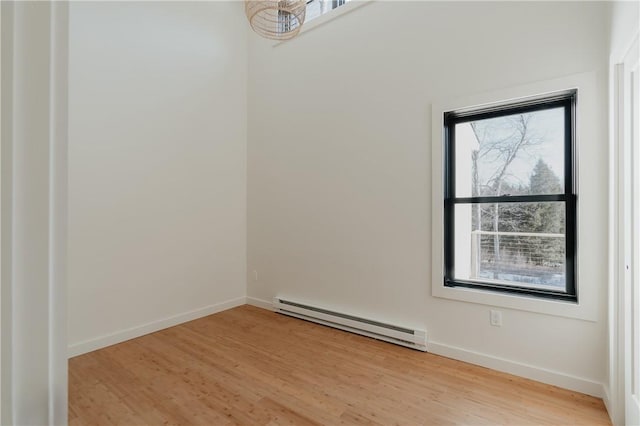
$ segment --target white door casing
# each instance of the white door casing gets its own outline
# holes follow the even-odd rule
[[[624,142],[628,146],[630,171],[628,175],[629,179],[628,186],[630,216],[630,221],[627,235],[629,250],[626,256],[625,297],[624,315],[625,327],[624,343],[625,373],[625,422],[629,425],[640,425],[640,135],[640,90],[639,67],[639,42],[637,38],[624,60],[622,73],[624,96],[623,108]]]
[[[640,146],[638,136],[640,89],[638,74],[639,43],[637,35],[631,46],[613,69],[614,73],[613,98],[614,102],[613,123],[615,136],[614,141],[617,154],[613,165],[617,182],[616,210],[617,226],[615,230],[615,241],[617,278],[614,282],[616,298],[612,306],[614,327],[617,337],[612,355],[616,385],[616,389],[612,389],[614,415],[614,422],[629,425],[640,425],[640,217]]]

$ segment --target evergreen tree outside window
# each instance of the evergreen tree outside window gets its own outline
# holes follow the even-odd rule
[[[574,150],[575,104],[576,92],[572,91],[535,100],[481,109],[445,112],[445,191],[444,208],[445,242],[444,252],[445,286],[473,288],[576,301],[576,210]]]

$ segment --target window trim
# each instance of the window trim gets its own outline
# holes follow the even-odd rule
[[[464,287],[487,291],[507,292],[515,294],[577,302],[576,266],[577,230],[576,226],[577,198],[575,191],[575,114],[577,91],[574,89],[533,99],[503,103],[481,108],[449,111],[444,113],[444,183],[444,286],[449,287]],[[518,203],[547,202],[549,201],[563,202],[565,209],[565,284],[565,291],[552,290],[488,282],[456,279],[454,274],[455,252],[455,204],[492,203]],[[472,121],[483,120],[517,114],[548,110],[555,108],[563,108],[565,121],[563,146],[564,152],[564,192],[560,194],[548,194],[512,196],[508,195],[459,197],[455,196],[456,163],[455,158],[455,125]]]
[[[333,20],[351,12],[363,6],[374,3],[374,0],[351,0],[346,3],[323,14],[303,24],[299,34],[294,38],[287,40],[278,40],[273,43],[271,47],[276,47],[282,45],[286,45],[290,42],[299,39],[304,34]]]
[[[496,307],[594,322],[600,320],[601,312],[605,307],[601,301],[606,298],[607,258],[603,248],[607,243],[606,225],[608,185],[602,171],[607,167],[606,152],[601,147],[607,135],[606,123],[601,118],[606,112],[606,97],[595,71],[591,71],[547,80],[521,84],[517,86],[472,94],[451,96],[451,92],[443,92],[432,100],[429,116],[430,136],[425,142],[430,144],[431,158],[430,184],[431,188],[431,250],[428,258],[431,262],[429,286],[431,296],[454,303],[464,303]],[[578,302],[532,297],[461,287],[446,287],[443,280],[444,256],[443,250],[444,234],[443,172],[444,168],[443,140],[444,135],[443,123],[445,111],[462,111],[466,108],[475,109],[517,100],[538,99],[543,96],[576,88],[580,94],[580,101],[576,106],[575,153],[576,163],[574,169],[577,192],[582,187],[593,188],[588,192],[582,192],[577,207],[577,224],[576,279],[580,284]],[[580,164],[593,164],[596,168],[587,173],[581,173]],[[588,244],[579,244],[586,236]]]

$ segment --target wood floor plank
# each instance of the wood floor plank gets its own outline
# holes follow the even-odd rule
[[[373,425],[465,424],[482,425],[508,424],[523,425],[609,425],[609,418],[600,399],[427,353],[420,352],[280,315],[250,306],[242,306],[74,358],[69,361],[69,422],[70,426],[93,425]]]

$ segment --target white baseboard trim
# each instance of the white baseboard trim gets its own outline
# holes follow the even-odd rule
[[[427,342],[427,352],[462,361],[533,380],[586,394],[603,399],[606,406],[608,394],[603,384],[598,382],[514,361],[432,341]],[[246,302],[247,304],[268,310],[274,310],[272,302],[252,297],[247,297]]]
[[[119,343],[177,325],[206,316],[246,304],[248,299],[245,297],[240,297],[231,300],[211,305],[144,324],[98,337],[69,345],[68,348],[68,358],[76,356]]]
[[[612,403],[610,395],[609,388],[607,385],[603,385],[603,392],[602,399],[610,419],[611,419],[613,425],[614,424],[615,424],[614,420],[614,416]]]
[[[271,301],[267,301],[262,299],[251,297],[247,297],[245,302],[249,305],[272,311],[274,310],[273,304]]]
[[[567,389],[600,398],[605,396],[603,384],[601,383],[551,370],[546,369],[473,351],[436,342],[431,341],[427,343],[427,352],[485,367],[499,371]]]
[[[427,342],[427,352],[485,367],[582,393],[597,397],[602,398],[608,411],[610,407],[609,395],[603,384],[597,382],[534,366],[436,342],[431,341]],[[246,304],[268,310],[273,310],[273,302],[253,297],[241,297],[180,314],[73,344],[68,346],[68,354],[69,358],[119,343],[206,316]]]

